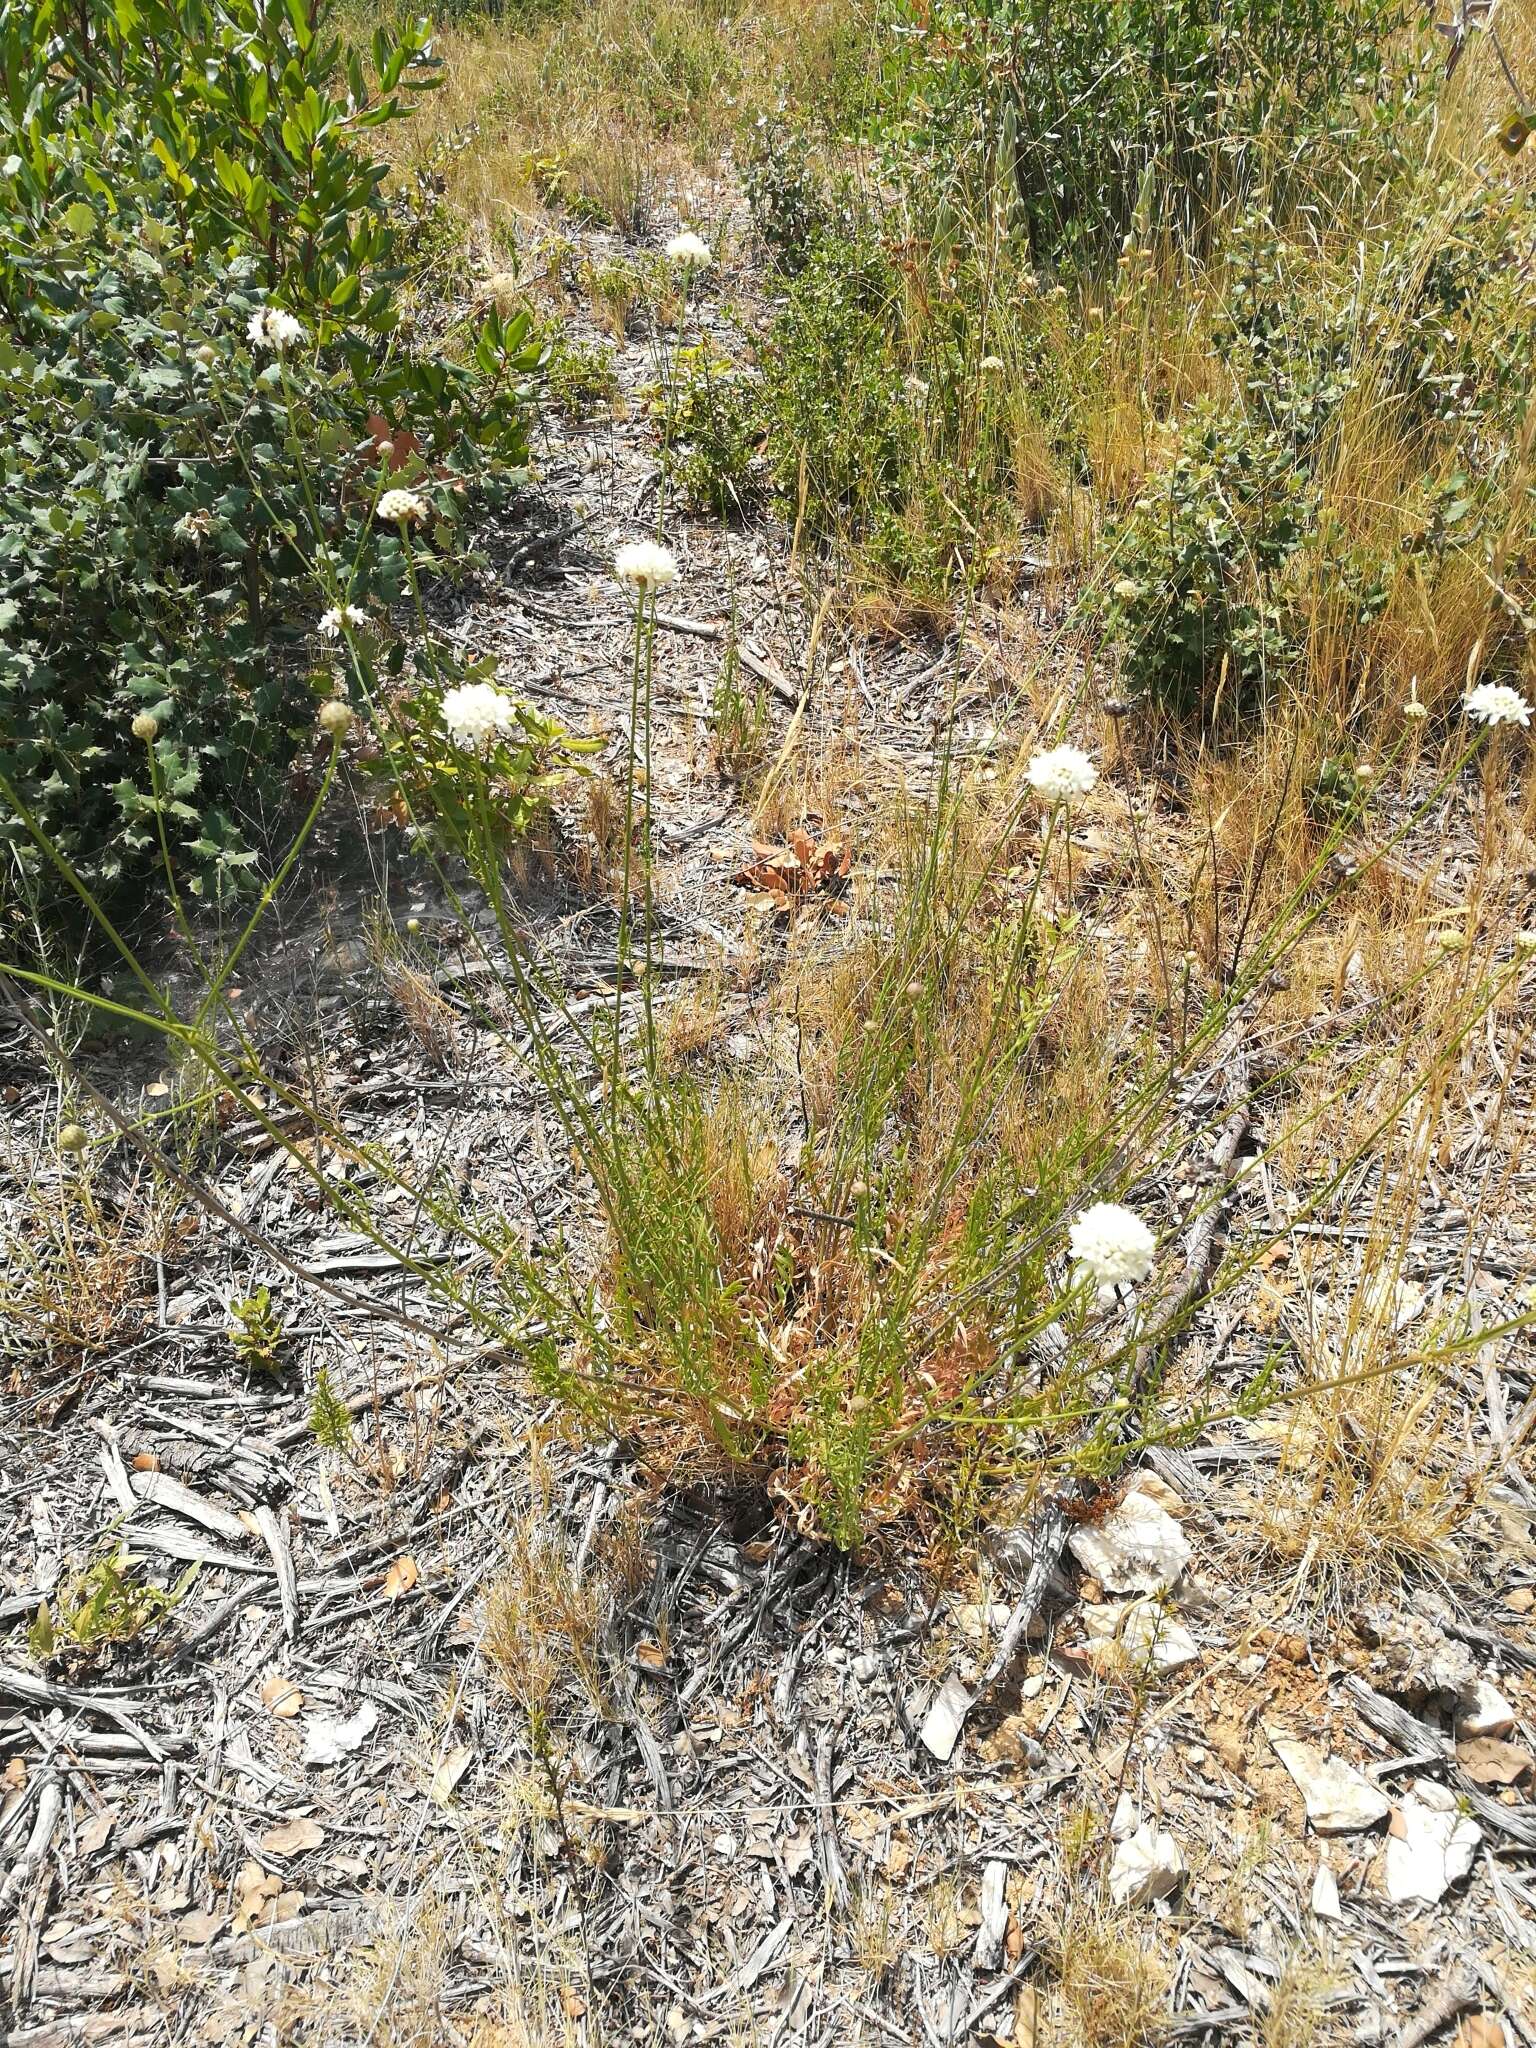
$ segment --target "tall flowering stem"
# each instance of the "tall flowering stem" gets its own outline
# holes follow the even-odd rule
[[[631,954],[631,898],[635,832],[635,788],[638,746],[646,793],[641,823],[641,868],[644,914],[645,963],[642,996],[647,1072],[654,1071],[653,958],[654,917],[651,794],[651,734],[657,597],[660,590],[677,578],[676,558],[658,543],[634,542],[620,548],[615,556],[615,576],[631,594],[634,610],[622,866],[614,1014],[615,1116],[617,1112],[624,981]]]

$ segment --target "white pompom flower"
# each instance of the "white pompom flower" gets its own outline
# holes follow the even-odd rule
[[[693,231],[683,231],[672,237],[666,245],[666,255],[671,262],[689,270],[702,270],[708,268],[713,260],[711,248]]]
[[[1067,804],[1090,793],[1098,779],[1098,770],[1086,753],[1069,743],[1034,754],[1026,769],[1027,780],[1037,793],[1051,803]]]
[[[618,581],[640,594],[653,592],[676,581],[680,572],[676,558],[665,546],[649,541],[637,541],[624,544],[617,549],[614,562],[614,574]]]
[[[1467,714],[1476,721],[1490,727],[1512,724],[1528,727],[1530,722],[1531,706],[1517,690],[1507,685],[1484,683],[1468,692],[1464,700]]]
[[[345,630],[359,630],[368,624],[368,615],[363,609],[352,604],[330,607],[319,619],[317,630],[322,637],[333,640],[339,638]]]
[[[405,525],[419,525],[428,518],[428,506],[418,494],[402,488],[393,488],[381,494],[376,509],[378,518],[383,522]]]
[[[247,324],[247,334],[253,345],[267,347],[278,354],[305,339],[306,330],[298,319],[281,307],[269,306],[254,312]]]
[[[512,700],[494,686],[484,683],[472,683],[454,687],[444,693],[441,708],[443,724],[454,743],[465,751],[480,753],[486,751],[499,735],[511,729],[515,716]]]
[[[1112,1202],[1097,1202],[1080,1213],[1071,1226],[1069,1240],[1071,1255],[1099,1286],[1106,1287],[1143,1281],[1152,1269],[1156,1241],[1146,1224],[1129,1208]]]

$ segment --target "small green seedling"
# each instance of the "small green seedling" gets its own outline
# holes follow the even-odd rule
[[[194,1564],[171,1589],[164,1589],[142,1581],[127,1550],[120,1546],[94,1560],[78,1577],[58,1592],[54,1606],[43,1600],[28,1631],[28,1648],[35,1662],[45,1665],[76,1651],[91,1654],[111,1644],[129,1641],[155,1625],[180,1603],[198,1570]]]
[[[271,1372],[278,1371],[285,1333],[279,1316],[273,1306],[269,1289],[263,1284],[247,1297],[231,1297],[229,1305],[228,1339],[237,1356],[249,1367]]]

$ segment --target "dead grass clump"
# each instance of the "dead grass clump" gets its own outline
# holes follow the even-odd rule
[[[0,1362],[8,1366],[11,1387],[18,1391],[35,1372],[51,1380],[61,1371],[78,1368],[123,1342],[153,1305],[153,1259],[168,1243],[174,1226],[142,1175],[116,1186],[89,1154],[63,1160],[58,1175],[48,1178],[35,1162],[18,1176],[20,1186],[7,1216],[0,1272]]]
[[[364,922],[364,939],[373,968],[410,1034],[439,1073],[452,1072],[460,1051],[460,1021],[458,1013],[442,996],[431,976],[417,963],[382,906],[371,911]]]
[[[1270,1988],[1268,2001],[1259,2019],[1256,2031],[1257,2048],[1314,2048],[1326,2038],[1326,2018],[1330,1993],[1337,1989],[1338,1979],[1315,1959],[1297,1952],[1284,1957],[1279,1976]]]
[[[1047,1961],[1051,1982],[1046,2002],[1047,2040],[1055,2048],[1153,2048],[1163,2035],[1172,1972],[1149,1938],[1145,1921],[1100,1903],[1081,1898],[1074,1900],[1049,1934]]]
[[[609,1712],[602,1670],[601,1636],[606,1595],[595,1575],[578,1574],[551,1529],[547,1515],[531,1510],[514,1523],[508,1539],[506,1563],[486,1593],[485,1648],[491,1665],[529,1719],[543,1724],[557,1691],[574,1680],[596,1711]]]

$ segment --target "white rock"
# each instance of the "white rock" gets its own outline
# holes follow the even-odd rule
[[[1069,1539],[1069,1548],[1079,1564],[1107,1589],[1120,1592],[1158,1592],[1175,1583],[1191,1560],[1191,1548],[1178,1523],[1156,1502],[1134,1489],[1096,1525],[1079,1525]]]
[[[365,1698],[354,1715],[345,1720],[314,1718],[307,1724],[303,1758],[305,1765],[318,1766],[334,1765],[357,1750],[378,1724],[379,1714],[375,1704]]]
[[[1118,1797],[1110,1825],[1110,1837],[1117,1842],[1126,1841],[1136,1830],[1140,1822],[1139,1806],[1129,1793],[1123,1792]]]
[[[1385,1861],[1385,1882],[1389,1899],[1399,1903],[1411,1900],[1436,1903],[1450,1886],[1469,1873],[1483,1834],[1472,1820],[1458,1811],[1454,1795],[1433,1781],[1419,1780],[1402,1800],[1392,1834],[1388,1837]]]
[[[1326,1862],[1320,1862],[1315,1874],[1311,1891],[1310,1905],[1314,1918],[1341,1921],[1343,1917],[1336,1879]]]
[[[1302,1793],[1308,1821],[1319,1834],[1330,1835],[1363,1831],[1383,1819],[1391,1810],[1390,1800],[1363,1774],[1337,1757],[1326,1757],[1314,1746],[1266,1729],[1273,1750]]]
[[[1132,1663],[1157,1672],[1170,1672],[1198,1659],[1199,1649],[1188,1629],[1153,1601],[1135,1601],[1084,1608],[1083,1619],[1093,1652],[1106,1652],[1117,1646]]]
[[[952,1755],[973,1696],[963,1682],[951,1676],[941,1688],[929,1708],[920,1733],[920,1738],[926,1748],[941,1761],[947,1761]]]
[[[1462,1690],[1458,1706],[1456,1725],[1458,1735],[1469,1738],[1486,1736],[1505,1737],[1513,1730],[1517,1716],[1514,1706],[1486,1679],[1478,1677]]]
[[[955,1611],[955,1624],[972,1643],[980,1643],[996,1636],[1007,1624],[1012,1612],[1012,1607],[1002,1602],[963,1605]]]
[[[1171,1836],[1148,1821],[1118,1845],[1110,1870],[1110,1891],[1115,1902],[1124,1905],[1144,1904],[1170,1895],[1182,1880],[1185,1866],[1177,1845]]]

